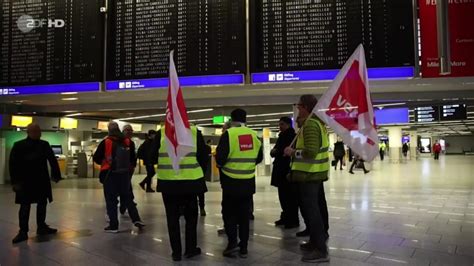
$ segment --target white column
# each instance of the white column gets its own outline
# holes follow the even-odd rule
[[[402,128],[400,127],[388,127],[389,149],[389,158],[390,162],[395,163],[399,163],[401,158],[402,137]]]
[[[418,135],[416,130],[414,131],[410,131],[409,133],[410,139],[409,158],[412,159],[418,159],[418,152],[417,147],[418,141]]]
[[[329,133],[329,148],[332,150],[334,148],[334,144],[337,140],[337,135],[335,133],[331,133],[330,135]]]

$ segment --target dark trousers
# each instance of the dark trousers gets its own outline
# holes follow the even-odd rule
[[[205,194],[203,193],[199,194],[198,193],[199,207],[200,209],[204,209],[205,207]]]
[[[169,236],[173,255],[182,255],[182,250],[180,228],[180,223],[179,221],[181,210],[183,211],[185,220],[185,252],[192,252],[197,246],[197,222],[198,218],[197,196],[196,194],[182,195],[173,195],[162,193],[163,202],[165,206]]]
[[[21,204],[20,206],[19,215],[20,231],[27,233],[29,230],[29,218],[30,214],[31,204]],[[46,210],[47,202],[45,198],[45,201],[37,204],[37,211],[36,215],[37,227],[40,228],[46,226],[45,220],[46,218]]]
[[[145,165],[147,174],[145,178],[143,179],[142,183],[145,183],[147,188],[150,189],[151,189],[151,185],[153,176],[156,174],[155,169],[153,164],[147,164]]]
[[[297,194],[296,196],[294,184],[289,183],[285,182],[285,183],[278,185],[278,193],[280,204],[282,209],[281,218],[285,225],[299,225],[298,206]]]
[[[343,156],[336,156],[335,159],[335,163],[334,168],[337,169],[337,165],[339,161],[340,164],[340,169],[342,169],[343,163]]]
[[[379,153],[381,161],[385,160],[384,159],[385,151],[381,150],[379,150]]]
[[[435,160],[439,160],[439,152],[435,152],[434,154],[434,158]]]
[[[357,165],[361,167],[364,171],[365,172],[367,171],[365,167],[365,165],[363,161],[361,160],[354,160],[353,163],[352,163],[349,171],[352,172],[354,167]]]
[[[129,173],[109,173],[109,174],[104,181],[104,193],[106,201],[107,214],[108,214],[110,221],[110,226],[114,227],[118,227],[118,215],[117,213],[118,197],[120,197],[121,203],[124,209],[127,209],[132,222],[140,221],[140,217],[137,209],[133,201],[133,195],[131,191],[131,182],[130,178]]]
[[[233,245],[237,244],[237,234],[240,240],[239,246],[243,248],[247,248],[249,238],[249,234],[250,212],[252,200],[252,195],[235,195],[227,193],[223,190],[222,207],[222,212],[223,216],[224,226],[228,239],[229,245]]]
[[[326,241],[328,238],[328,233],[327,231],[329,227],[328,219],[327,206],[325,199],[323,201],[324,191],[323,183],[320,180],[319,182],[303,183],[298,183],[297,187],[300,209],[305,220],[306,225],[310,232],[310,238],[309,242],[316,248],[323,253],[328,253]]]

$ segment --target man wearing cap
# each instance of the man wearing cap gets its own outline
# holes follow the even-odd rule
[[[145,165],[147,174],[145,178],[139,183],[140,187],[147,192],[151,193],[156,192],[152,188],[152,178],[155,174],[155,166],[156,162],[153,162],[150,157],[152,145],[154,139],[156,134],[156,130],[149,130],[145,140],[140,146],[137,151],[137,155],[139,159],[143,160],[143,164]]]
[[[263,158],[263,154],[261,142],[258,138],[256,132],[246,127],[246,112],[241,109],[235,109],[231,113],[232,124],[221,137],[216,152],[216,162],[221,171],[220,181],[223,190],[222,199],[222,211],[225,231],[228,238],[228,244],[222,255],[228,257],[234,257],[239,250],[239,256],[246,259],[248,252],[247,248],[249,236],[250,209],[252,201],[252,197],[255,192],[255,173],[256,165],[261,162]],[[237,241],[237,230],[239,236],[240,242]]]

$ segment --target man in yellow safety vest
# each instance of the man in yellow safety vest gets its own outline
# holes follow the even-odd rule
[[[256,165],[262,161],[263,155],[261,141],[259,140],[255,131],[245,126],[246,120],[246,112],[241,109],[235,109],[231,114],[232,124],[230,128],[222,135],[216,150],[216,162],[220,169],[220,180],[223,191],[222,202],[222,211],[225,231],[228,238],[228,245],[222,254],[227,257],[235,257],[236,253],[239,251],[239,256],[246,259],[248,252],[247,247],[249,236],[249,230],[250,210],[252,202],[252,198],[255,191],[255,173]],[[240,242],[237,242],[237,232],[238,230]]]
[[[300,245],[300,248],[307,253],[302,257],[302,261],[319,263],[329,261],[328,248],[326,242],[328,238],[328,217],[327,206],[325,198],[323,182],[328,180],[329,164],[329,156],[328,151],[329,145],[328,134],[325,125],[312,113],[313,109],[317,102],[316,96],[311,95],[302,95],[297,106],[299,112],[297,116],[305,121],[302,126],[296,140],[296,148],[288,147],[284,150],[285,155],[292,158],[291,172],[288,177],[290,182],[296,182],[298,198],[301,212],[304,218],[310,237],[310,242]]]

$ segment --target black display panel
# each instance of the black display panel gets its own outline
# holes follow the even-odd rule
[[[414,42],[412,0],[387,0],[383,1],[365,0],[358,1],[350,0],[304,0],[300,1],[280,0],[251,0],[250,5],[251,71],[256,72],[337,69],[341,67],[359,44],[363,42],[366,54],[366,60],[369,67],[414,66]]]
[[[414,111],[415,117],[415,122],[422,122],[420,123],[427,122],[434,122],[439,121],[439,106],[425,106],[423,107],[416,107]]]
[[[245,73],[246,61],[245,0],[170,0],[166,1],[146,0],[118,0],[110,2],[109,40],[108,44],[107,79],[112,80],[165,77],[168,75],[169,51],[175,50],[174,59],[179,76]]]
[[[451,105],[444,105],[441,107],[440,120],[442,121],[463,120],[467,119],[467,115],[466,106],[465,104],[455,104]]]
[[[100,0],[0,0],[0,27],[1,31],[0,38],[0,85],[9,86],[85,82],[101,80],[102,66],[103,21],[100,11]]]

